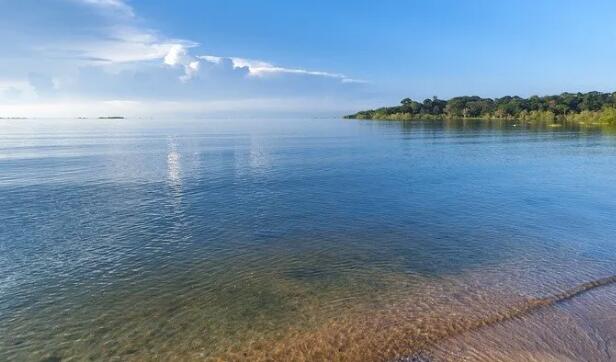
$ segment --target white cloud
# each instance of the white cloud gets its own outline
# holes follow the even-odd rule
[[[217,65],[222,63],[223,59],[222,57],[207,55],[203,55],[205,56],[199,56],[199,58],[200,58],[214,64],[218,64]]]
[[[198,72],[200,68],[200,62],[198,61],[191,61],[193,62],[189,62],[187,67],[186,68],[187,74],[188,76],[192,76],[193,74]]]
[[[186,57],[187,53],[185,48],[183,46],[179,45],[174,45],[168,52],[164,58],[164,63],[171,66],[175,66],[181,64],[182,60],[182,58]]]
[[[129,26],[110,28],[113,36],[108,40],[82,46],[82,50],[87,58],[101,61],[114,62],[134,62],[138,61],[162,59],[165,64],[171,67],[183,69],[184,74],[179,77],[184,83],[196,76],[200,69],[200,59],[215,64],[220,64],[226,59],[231,61],[234,69],[246,68],[249,76],[262,78],[272,75],[302,75],[335,79],[339,80],[343,83],[359,83],[363,81],[350,78],[343,74],[329,72],[277,66],[265,61],[249,59],[238,57],[223,57],[212,55],[194,56],[190,54],[190,48],[197,47],[197,43],[184,40],[162,40],[154,32]],[[122,0],[81,0],[90,4],[129,14],[134,15],[133,9]]]
[[[185,75],[180,79],[187,80],[193,77],[199,70],[200,66],[199,59],[217,65],[223,64],[225,60],[230,61],[234,69],[246,69],[249,76],[262,78],[271,75],[280,75],[289,74],[313,76],[330,78],[339,80],[343,83],[365,83],[363,81],[350,78],[343,74],[309,70],[296,68],[291,68],[276,66],[268,62],[237,57],[224,57],[212,55],[203,55],[195,57],[189,54],[189,47],[179,44],[172,47],[164,58],[164,63],[171,66],[182,66],[185,71]]]
[[[224,59],[229,59],[232,63],[234,68],[247,68],[249,76],[258,77],[264,77],[268,75],[283,74],[293,74],[313,76],[323,77],[337,79],[344,83],[364,83],[365,81],[350,78],[343,74],[320,71],[315,71],[297,68],[289,68],[277,66],[267,62],[259,60],[254,60],[237,57],[231,57],[227,58],[210,55],[206,55],[197,57],[213,64],[221,64]]]
[[[122,13],[131,17],[135,17],[135,14],[131,6],[130,6],[121,0],[80,0],[84,3],[89,4],[103,8],[118,11]]]
[[[358,84],[367,84],[371,83],[365,80],[349,78],[345,78],[341,80],[343,84],[344,83],[351,84],[353,83]]]
[[[197,56],[199,44],[191,40],[171,38],[145,26],[128,2],[119,0],[65,0],[43,4],[36,0],[22,0],[25,4],[8,14],[10,33],[0,34],[0,39],[5,47],[5,57],[0,57],[0,101],[11,103],[20,112],[29,108],[38,115],[62,113],[62,105],[76,110],[89,108],[76,106],[77,99],[84,104],[97,101],[102,111],[112,104],[135,108],[162,99],[199,104],[206,100],[210,106],[236,108],[235,99],[240,104],[257,95],[269,99],[290,99],[304,96],[333,97],[352,88],[346,84],[361,82],[339,73],[276,65],[272,62],[241,57],[227,57],[212,55]],[[105,103],[101,100],[110,99],[134,99],[144,103]],[[70,21],[58,24],[56,17],[59,11],[71,16]],[[19,12],[22,6],[34,7],[42,4],[34,14]],[[276,102],[261,103],[255,100],[256,105],[265,104],[272,109],[276,106]],[[289,102],[298,108],[301,102]]]
[[[36,7],[36,12],[24,13],[14,9],[14,14],[6,15],[11,23],[6,27],[10,32],[0,33],[0,39],[5,54],[12,54],[14,58],[21,57],[19,64],[13,60],[14,68],[30,67],[27,71],[46,72],[50,70],[56,72],[91,64],[103,66],[111,64],[159,60],[163,59],[173,46],[180,44],[186,47],[198,45],[188,40],[169,38],[155,30],[146,27],[143,20],[136,17],[132,8],[126,2],[118,0],[69,0],[42,2],[31,0],[19,0],[32,4],[31,7]],[[66,22],[58,21],[58,13],[64,13],[68,18]]]
[[[195,75],[199,72],[200,66],[200,61],[188,53],[188,46],[181,44],[174,44],[169,50],[164,59],[164,63],[172,67],[183,67],[185,73],[179,78],[183,81],[188,81]]]
[[[187,40],[179,39],[167,39],[162,37],[152,30],[140,28],[127,24],[122,25],[113,25],[101,29],[101,36],[94,39],[87,39],[62,45],[56,46],[58,48],[63,48],[73,54],[79,54],[80,58],[88,62],[98,63],[102,65],[106,63],[123,63],[156,60],[163,59],[173,51],[178,52],[198,45],[198,44]]]

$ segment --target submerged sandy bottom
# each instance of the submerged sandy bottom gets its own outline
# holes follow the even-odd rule
[[[611,285],[591,290],[570,300],[537,310],[517,318],[463,333],[442,341],[429,350],[425,355],[436,361],[613,361],[616,357],[616,286]]]
[[[430,293],[443,293],[441,287],[424,291],[426,299],[420,298],[379,310],[366,311],[354,315],[348,319],[339,318],[314,331],[292,334],[272,343],[257,344],[221,355],[219,360],[306,360],[310,361],[323,360],[356,361],[361,360],[384,361],[613,361],[616,351],[616,277],[607,277],[578,285],[544,297],[512,296],[501,290],[485,290],[478,293],[464,294],[464,286],[445,283],[443,287],[448,288],[447,301]]]
[[[312,276],[307,270],[301,275],[278,274],[273,270],[265,277],[247,273],[233,274],[235,279],[221,281],[220,286],[212,290],[204,290],[194,283],[194,275],[176,280],[163,289],[155,285],[82,300],[71,307],[52,305],[13,317],[5,326],[0,343],[0,355],[9,360],[111,360],[134,361],[153,360],[176,361],[194,360],[267,361],[496,361],[608,361],[616,355],[616,286],[608,268],[563,272],[551,277],[510,264],[491,269],[479,269],[448,276],[436,276],[376,271],[337,276],[331,279]]]

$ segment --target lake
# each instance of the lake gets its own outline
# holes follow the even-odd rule
[[[75,360],[423,360],[574,360],[603,361],[616,354],[616,286],[611,279],[616,273],[616,134],[607,129],[480,121],[396,122],[329,119],[243,119],[163,120],[0,120],[0,360],[48,361]]]

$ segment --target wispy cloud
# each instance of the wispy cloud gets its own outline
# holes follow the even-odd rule
[[[118,11],[130,17],[135,17],[134,11],[132,7],[121,0],[81,0],[83,3],[92,5],[97,6],[104,9],[109,9],[113,10]]]
[[[132,7],[124,1],[118,0],[68,0],[61,3],[66,13],[74,14],[80,12],[84,14],[83,18],[71,19],[73,24],[69,27],[61,25],[47,29],[43,25],[39,27],[33,26],[23,29],[26,35],[20,40],[19,44],[27,44],[27,51],[33,53],[24,60],[28,62],[34,59],[45,59],[47,65],[59,65],[63,68],[70,66],[78,67],[84,64],[105,66],[109,64],[161,60],[175,47],[180,45],[186,48],[196,46],[196,43],[188,40],[169,38],[157,31],[146,27],[141,19],[137,18]],[[44,13],[42,24],[54,22],[50,17],[50,13]]]
[[[196,57],[211,63],[220,64],[226,59],[230,60],[232,63],[234,68],[244,68],[248,70],[248,75],[255,77],[265,77],[269,75],[284,74],[291,74],[313,76],[338,79],[344,83],[365,83],[365,81],[355,79],[348,77],[344,74],[321,71],[308,70],[299,68],[292,68],[277,66],[268,62],[237,57],[227,57],[229,58],[211,55],[205,55]]]
[[[198,75],[202,61],[220,65],[224,60],[230,60],[234,69],[246,68],[248,72],[248,76],[262,78],[277,75],[300,75],[336,79],[344,83],[364,83],[364,81],[351,78],[343,74],[316,70],[311,70],[294,67],[286,67],[278,66],[266,61],[250,59],[239,57],[224,57],[212,55],[193,56],[190,49],[198,46],[198,44],[189,40],[167,39],[161,38],[156,32],[126,24],[122,26],[117,26],[109,29],[110,37],[100,41],[81,45],[83,58],[112,63],[162,59],[164,64],[171,67],[183,69],[183,74],[179,77],[184,83]],[[80,0],[87,4],[134,17],[135,13],[131,6],[121,0]]]
[[[261,100],[250,103],[253,109],[265,103],[261,99],[276,99],[266,105],[273,109],[279,100],[304,97],[333,97],[358,88],[346,84],[364,82],[337,72],[309,69],[299,66],[279,65],[272,61],[257,60],[246,57],[230,57],[214,55],[202,55],[201,46],[196,41],[169,37],[157,30],[147,27],[145,20],[140,18],[128,1],[118,0],[62,0],[49,5],[41,5],[39,14],[19,13],[20,7],[16,7],[11,18],[12,34],[0,35],[6,46],[5,53],[12,56],[0,57],[0,102],[6,102],[0,108],[0,113],[7,113],[6,103],[30,113],[35,107],[45,113],[63,114],[60,103],[98,102],[100,111],[110,106],[134,108],[136,113],[141,105],[156,101],[167,100],[198,104],[208,102],[210,108],[227,107],[235,109],[246,100],[258,96]],[[56,17],[59,12],[65,13],[69,21],[58,25]],[[119,100],[111,104],[100,101],[109,98]],[[33,5],[39,4],[36,0],[19,0]],[[300,108],[300,102],[288,103],[296,108]],[[207,110],[194,106],[196,112]],[[71,106],[67,114],[74,113]],[[136,100],[144,103],[130,103]]]

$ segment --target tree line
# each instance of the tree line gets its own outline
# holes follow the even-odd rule
[[[490,119],[515,119],[545,121],[553,121],[568,120],[582,122],[595,122],[616,124],[616,93],[587,92],[589,93],[563,93],[559,95],[543,96],[534,96],[527,98],[515,96],[507,96],[493,99],[474,96],[467,96],[455,97],[448,100],[442,100],[435,97],[420,102],[407,98],[403,99],[399,106],[378,108],[373,110],[362,111],[344,118],[363,119],[406,120],[419,119],[469,118]]]

